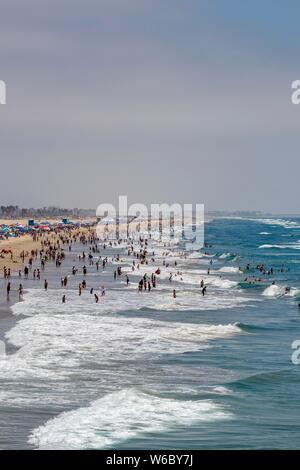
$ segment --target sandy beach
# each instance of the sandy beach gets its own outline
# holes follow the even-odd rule
[[[2,273],[4,267],[11,269],[12,273],[21,267],[23,264],[20,254],[24,251],[30,253],[31,250],[39,248],[40,245],[38,241],[33,241],[33,237],[30,235],[26,235],[16,238],[11,238],[7,240],[0,240],[0,268]],[[5,253],[1,251],[3,250],[12,251],[12,253]],[[29,257],[27,256],[25,259]]]
[[[20,255],[23,251],[28,254],[25,258],[25,263],[32,249],[33,250],[39,249],[40,245],[40,240],[35,241],[32,236],[27,234],[14,238],[9,238],[6,240],[0,240],[0,268],[2,272],[4,267],[11,269],[12,273],[19,269],[24,265]],[[139,231],[144,232],[148,230],[148,221],[136,219],[129,224],[129,233],[135,234]],[[97,230],[98,236],[102,237],[106,235],[110,235],[116,232],[116,228],[115,224],[108,224],[102,223],[91,230]],[[27,219],[0,219],[0,225],[5,224],[9,226],[19,223],[25,226],[27,225]],[[125,235],[127,231],[127,224],[123,223],[119,223],[119,230],[120,236]],[[54,241],[57,237],[56,233],[50,232],[49,234],[45,233],[41,237],[50,237]],[[73,230],[74,233],[79,231],[83,233],[87,232],[88,228],[82,227],[79,229],[77,228]],[[157,220],[152,220],[152,230],[156,227],[158,231],[159,221]],[[175,218],[174,225],[178,227],[181,226],[181,220]],[[60,218],[50,219],[48,220],[52,224],[59,222]],[[188,219],[185,223],[191,223],[193,219]],[[166,225],[166,219],[163,222],[164,228]],[[9,251],[8,253],[2,252],[3,249]],[[80,222],[84,222],[81,218]]]
[[[60,235],[53,232],[45,233],[38,235],[36,239],[30,234],[26,234],[13,238],[9,238],[4,240],[0,240],[0,269],[2,274],[4,267],[10,269],[12,274],[14,273],[24,265],[29,258],[31,250],[40,249],[40,244],[41,240],[48,238],[55,242]],[[9,226],[19,223],[25,226],[27,224],[27,220],[19,219],[21,220],[11,219],[0,219],[0,224],[5,224]],[[85,227],[78,228],[71,229],[71,234],[78,233],[86,233],[89,229]],[[59,219],[50,219],[49,223],[57,223]],[[25,251],[25,257],[24,264],[20,254]]]

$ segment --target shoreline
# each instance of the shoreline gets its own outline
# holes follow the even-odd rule
[[[110,259],[106,270],[89,264],[87,259],[79,259],[83,251],[87,253],[91,243],[75,242],[70,253],[65,245],[66,258],[60,271],[52,259],[44,275],[50,283],[46,295],[43,288],[43,271],[41,280],[24,280],[24,300],[28,294],[28,302],[19,302],[16,288],[11,293],[10,303],[0,309],[0,339],[4,337],[7,348],[7,358],[14,371],[20,374],[9,387],[3,382],[4,391],[8,396],[3,413],[7,422],[7,437],[3,435],[2,446],[31,449],[43,448],[45,435],[53,448],[72,446],[72,430],[65,419],[75,415],[79,420],[90,414],[93,426],[99,426],[99,432],[108,424],[101,421],[105,404],[114,399],[120,418],[120,426],[126,426],[126,411],[132,400],[142,399],[142,406],[152,407],[153,393],[157,402],[161,407],[171,380],[179,386],[174,399],[175,415],[181,420],[181,405],[190,401],[182,401],[181,387],[188,387],[199,391],[199,376],[181,375],[183,365],[189,368],[191,359],[200,367],[222,350],[224,342],[235,353],[237,345],[245,345],[244,353],[249,354],[249,327],[253,322],[252,334],[264,334],[264,330],[259,328],[260,322],[252,307],[265,305],[265,318],[269,316],[268,300],[258,292],[238,291],[230,284],[242,278],[231,246],[213,247],[209,257],[199,255],[186,257],[178,245],[168,247],[161,241],[149,241],[148,263],[142,263],[138,271],[132,271],[132,264],[141,246],[137,236],[133,253],[128,254],[126,244],[107,246],[99,245],[99,251],[92,254]],[[195,402],[200,411],[207,387],[223,387],[227,379],[218,375],[200,379],[200,393]],[[161,271],[156,290],[138,293],[138,281],[147,272],[148,280],[158,266]],[[10,408],[21,402],[19,414],[24,421],[17,443],[12,441],[15,431],[14,424],[9,422]],[[79,298],[77,290],[85,263],[88,269],[87,288]],[[105,286],[107,296],[96,303],[89,291],[92,286],[100,297],[101,285]],[[216,392],[213,399],[217,406],[221,406],[227,395]],[[55,433],[60,430],[70,437],[65,443],[55,439]],[[208,295],[202,296],[199,287],[200,278],[208,285]],[[86,427],[75,422],[75,431],[85,438]],[[166,373],[165,366],[173,370],[174,364],[179,367],[178,376]],[[69,276],[67,289],[60,286],[61,276]],[[141,397],[138,386],[133,392],[128,392],[136,382],[146,391]],[[113,275],[118,266],[122,266],[122,276],[114,280]],[[156,432],[169,440],[167,428]],[[70,275],[74,263],[79,270],[76,277]],[[113,422],[109,422],[110,439],[114,439]],[[92,434],[98,448],[106,447]],[[57,418],[58,426],[52,432],[53,417]],[[177,270],[182,271],[184,279],[176,279]],[[93,417],[99,410],[99,421],[94,425]],[[65,292],[68,298],[65,305],[60,301]],[[172,299],[172,288],[176,288],[177,300]],[[27,374],[33,389],[27,390]],[[18,276],[13,275],[14,288],[18,283]],[[206,343],[222,346],[218,348],[206,347]],[[211,273],[206,273],[214,256]],[[126,287],[126,273],[130,279],[130,285]],[[52,392],[54,379],[58,391]],[[256,305],[258,295],[264,302]],[[195,395],[188,395],[187,400],[194,400]],[[122,449],[127,444],[117,440]],[[169,272],[174,274],[171,282],[168,277]],[[137,433],[132,442],[141,438]],[[141,419],[143,407],[136,420]],[[233,265],[235,269],[221,269]],[[143,373],[140,377],[141,364],[142,360]],[[72,392],[76,386],[76,397]],[[201,427],[197,431],[201,437]],[[225,357],[222,351],[220,360]],[[157,414],[153,411],[154,420]]]
[[[24,268],[30,256],[32,250],[37,250],[41,249],[41,241],[47,238],[53,242],[57,242],[59,238],[59,235],[66,232],[51,232],[49,233],[39,234],[35,241],[32,235],[23,235],[5,240],[0,240],[0,254],[2,249],[13,251],[13,259],[10,253],[4,254],[0,258],[0,283],[4,288],[6,281],[7,283],[10,279],[5,279],[3,273],[4,267],[11,270],[10,272],[13,279],[17,279],[18,270]],[[23,302],[19,298],[17,290],[11,290],[9,301],[7,299],[4,291],[2,287],[0,294],[0,341],[5,341],[5,336],[8,331],[16,325],[18,321],[18,317],[13,314],[11,307],[16,304]],[[94,229],[84,227],[71,229],[71,234],[85,234]],[[26,255],[23,261],[20,255],[24,251]],[[14,222],[15,220],[10,219],[9,222]],[[24,294],[26,294],[26,287],[24,290]],[[21,315],[19,319],[24,318]],[[0,221],[2,224],[2,218]]]
[[[24,266],[31,254],[31,251],[41,249],[41,241],[45,240],[49,240],[54,243],[58,241],[61,234],[71,234],[72,236],[75,234],[85,234],[94,229],[93,227],[74,227],[57,230],[52,230],[48,232],[37,232],[33,234],[25,234],[10,238],[0,240],[0,268],[1,272],[0,275],[2,278],[4,267],[11,270],[11,274],[16,273],[17,270]],[[25,255],[23,261],[20,255],[23,251]],[[13,220],[9,221],[13,223]]]

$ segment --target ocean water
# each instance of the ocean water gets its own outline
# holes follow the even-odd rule
[[[43,281],[22,280],[26,290],[23,302],[4,305],[0,313],[0,338],[5,340],[7,355],[0,362],[0,448],[5,449],[225,449],[300,448],[300,366],[292,363],[292,342],[300,337],[300,219],[262,219],[218,218],[205,225],[206,248],[185,257],[180,256],[180,248],[175,245],[167,249],[160,244],[152,243],[157,254],[155,263],[141,268],[138,274],[132,272],[124,247],[112,248],[100,252],[110,258],[119,253],[122,262],[110,262],[105,271],[88,266],[87,289],[79,298],[77,287],[83,276],[70,274],[72,265],[76,263],[81,269],[77,256],[84,248],[77,244],[60,269],[50,265],[45,268],[50,290],[43,292]],[[138,293],[136,283],[145,272],[151,273],[159,265],[162,270],[156,291]],[[97,305],[89,292],[90,287],[97,289],[104,284],[108,289]],[[128,273],[131,282],[127,288],[124,276],[114,282],[112,274],[117,265],[121,265],[124,273]],[[255,267],[263,263],[267,269],[273,268],[273,274],[261,274]],[[68,289],[60,288],[60,277],[69,273]],[[202,278],[207,286],[207,295],[203,297],[199,285]],[[64,292],[67,297],[67,304],[60,303]],[[172,291],[175,287],[178,297],[173,300]],[[11,279],[15,287],[19,284],[19,279]],[[170,264],[167,268],[162,265],[163,259]],[[168,279],[170,271],[173,275],[172,283]],[[262,279],[250,284],[249,279]],[[6,284],[1,280],[2,292]],[[176,276],[178,269],[183,275]]]

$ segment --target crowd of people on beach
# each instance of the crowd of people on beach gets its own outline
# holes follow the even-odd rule
[[[82,274],[83,279],[78,285],[78,296],[88,289],[87,280],[89,268],[98,271],[101,266],[104,271],[109,263],[118,264],[122,261],[119,254],[110,257],[103,255],[107,248],[116,248],[120,246],[128,246],[124,250],[127,255],[127,264],[132,257],[131,268],[132,273],[137,274],[142,267],[149,267],[151,272],[145,272],[137,282],[137,293],[150,292],[157,287],[158,279],[161,273],[161,268],[156,266],[155,251],[148,249],[148,239],[141,236],[136,239],[130,238],[126,240],[111,241],[99,240],[94,231],[90,230],[84,232],[72,230],[57,234],[44,234],[40,236],[40,247],[33,249],[29,252],[22,251],[20,257],[24,267],[18,270],[19,279],[39,281],[43,278],[44,290],[48,291],[49,283],[45,274],[47,266],[50,262],[57,268],[62,268],[68,252],[71,256],[73,244],[81,244],[84,248],[75,261],[70,274],[66,273],[60,279],[61,288],[67,288],[69,275],[73,276]],[[131,283],[128,273],[123,272],[122,268],[119,264],[113,271],[113,280],[124,279],[127,287]],[[4,266],[3,271],[3,277],[8,281],[6,287],[7,300],[10,300],[12,290],[11,269]],[[94,298],[95,302],[99,302],[100,297],[104,297],[106,293],[106,287],[101,284],[99,292],[95,292],[93,286],[88,290]],[[174,273],[170,272],[169,283],[176,281],[183,281],[183,273],[179,270]],[[165,258],[170,254],[169,250],[162,253],[162,266],[166,269],[171,265]],[[24,294],[24,284],[19,282],[18,291],[19,300],[23,300]],[[206,294],[207,287],[202,279],[200,285],[202,296]],[[62,304],[67,302],[67,295],[65,292],[62,296]],[[171,290],[173,298],[177,299],[177,293],[175,288]],[[173,267],[177,268],[176,260]],[[101,256],[100,250],[103,252]]]
[[[87,281],[89,270],[98,271],[101,267],[104,272],[107,265],[118,265],[112,272],[113,280],[124,280],[127,287],[131,283],[127,269],[124,274],[121,265],[122,260],[119,254],[109,257],[105,255],[105,249],[110,248],[123,248],[126,257],[125,261],[132,273],[137,274],[142,268],[146,268],[137,283],[137,290],[139,294],[146,292],[151,293],[156,287],[163,268],[166,272],[171,267],[168,279],[169,283],[179,283],[184,280],[184,275],[178,267],[177,259],[171,264],[170,258],[171,251],[166,247],[161,256],[161,268],[156,261],[156,253],[149,246],[149,240],[143,236],[116,241],[100,240],[92,229],[83,232],[79,230],[69,230],[65,232],[40,235],[40,247],[33,249],[29,252],[21,251],[20,256],[24,268],[18,270],[18,278],[26,280],[30,277],[35,281],[40,281],[43,276],[44,291],[48,291],[49,283],[45,274],[47,266],[50,262],[58,269],[62,268],[67,255],[73,256],[72,249],[75,244],[82,244],[83,250],[77,257],[73,259],[74,263],[70,273],[66,273],[60,277],[61,288],[67,289],[69,276],[74,276],[82,274],[82,279],[78,284],[78,296],[88,290],[97,304],[106,293],[106,288],[102,283],[96,293],[94,287],[88,287]],[[264,276],[272,276],[276,272],[273,267],[267,268],[264,264],[252,265],[248,263],[243,270],[239,267],[239,271],[248,273],[243,282],[256,285],[262,282]],[[10,300],[12,288],[12,273],[9,267],[3,266],[3,278],[7,280],[6,289],[7,300]],[[207,295],[207,286],[204,279],[200,279],[199,286],[202,296]],[[24,286],[20,281],[17,289],[19,300],[24,300]],[[171,291],[173,299],[177,298],[176,285]],[[211,258],[206,275],[210,275],[213,260]],[[65,291],[62,296],[62,304],[68,301]],[[186,259],[187,253],[178,253],[178,256]],[[259,277],[251,274],[254,270],[259,273]],[[14,257],[13,250],[9,250],[9,256]],[[286,287],[285,293],[289,293],[290,288]],[[279,270],[284,273],[284,265]],[[271,285],[275,284],[274,279]]]

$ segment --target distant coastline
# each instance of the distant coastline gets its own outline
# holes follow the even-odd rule
[[[88,208],[64,208],[57,206],[52,206],[36,208],[21,208],[17,205],[0,205],[0,219],[20,221],[21,219],[36,218],[38,219],[45,218],[56,220],[66,217],[70,217],[74,219],[82,219],[96,216],[96,209]],[[300,217],[300,212],[268,212],[257,210],[205,210],[205,215],[213,217],[250,217],[254,218],[269,217]]]

